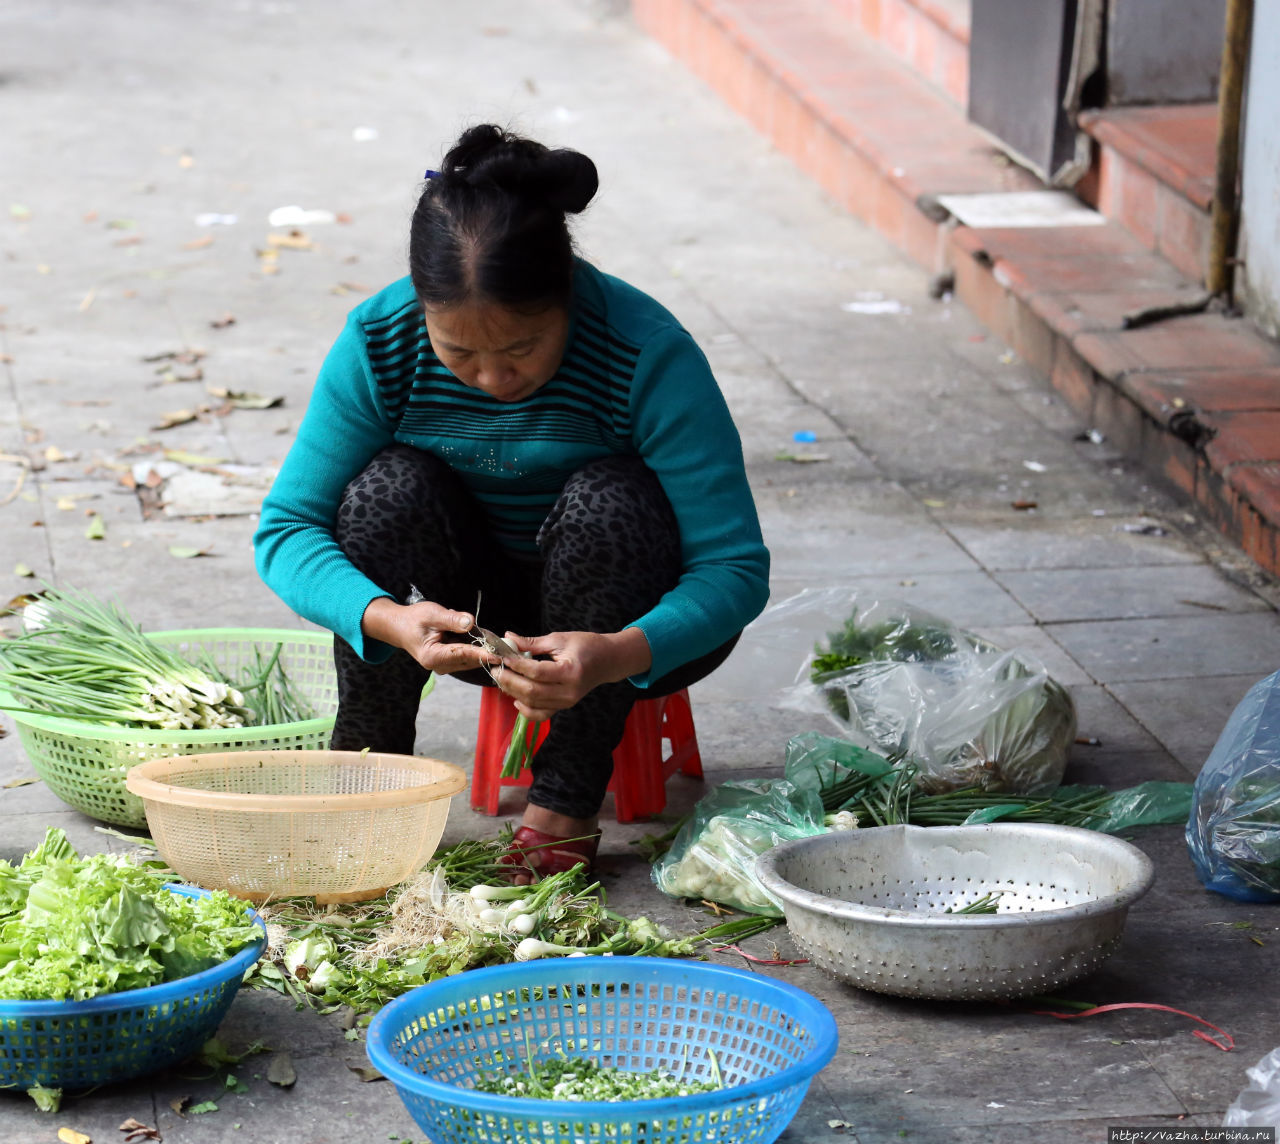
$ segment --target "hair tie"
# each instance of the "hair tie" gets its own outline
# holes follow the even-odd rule
[[[439,171],[429,169],[424,172],[424,179],[429,180],[440,176],[440,172]]]

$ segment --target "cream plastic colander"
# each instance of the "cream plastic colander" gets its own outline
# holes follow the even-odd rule
[[[466,773],[456,765],[434,759],[391,754],[304,750],[235,752],[154,759],[133,767],[125,778],[128,790],[142,799],[148,824],[161,856],[186,881],[208,889],[221,889],[255,902],[286,896],[313,896],[321,903],[364,900],[381,894],[422,867],[433,854],[446,824],[451,797],[466,787]]]

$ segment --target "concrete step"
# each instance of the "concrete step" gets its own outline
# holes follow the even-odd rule
[[[1280,347],[1242,319],[1211,311],[1153,320],[1152,311],[1187,303],[1201,293],[1203,239],[1177,207],[1178,197],[1203,204],[1202,161],[1187,161],[1182,146],[1208,134],[1181,126],[1161,133],[1159,108],[1109,112],[1091,126],[1113,140],[1142,122],[1147,146],[1101,156],[1092,199],[1112,207],[1105,224],[1087,227],[973,228],[960,225],[937,201],[942,194],[1043,189],[1033,176],[1010,163],[953,103],[896,55],[866,36],[828,0],[632,0],[635,19],[842,204],[932,273],[953,272],[957,298],[1046,377],[1083,420],[1198,504],[1206,516],[1271,574],[1280,575]],[[1130,169],[1154,173],[1182,176],[1145,184]],[[1189,232],[1181,243],[1176,239],[1179,218]]]
[[[1206,274],[1216,156],[1218,112],[1216,104],[1190,104],[1169,106],[1129,107],[1085,113],[1080,124],[1096,142],[1097,156],[1093,176],[1080,189],[1082,196],[1109,218],[1121,224],[1148,249],[1165,257],[1187,277],[1202,282]]]
[[[870,41],[877,43],[902,60],[959,108],[967,107],[969,62],[970,0],[828,0],[829,7],[856,32]]]

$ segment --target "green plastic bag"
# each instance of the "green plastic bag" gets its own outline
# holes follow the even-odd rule
[[[786,749],[784,777],[798,789],[819,792],[855,775],[879,776],[894,770],[894,764],[882,756],[845,740],[832,738],[815,731],[801,732],[789,740]]]
[[[1149,781],[1133,787],[1115,791],[1099,810],[1099,816],[1086,824],[1087,828],[1107,833],[1115,833],[1137,826],[1165,824],[1185,824],[1190,816],[1193,799],[1193,784],[1168,781]],[[1025,804],[1008,804],[994,806],[975,811],[966,818],[965,825],[992,823],[1007,817],[1024,808]],[[1103,794],[1107,789],[1099,786],[1061,786],[1057,793],[1061,796],[1091,793]]]
[[[779,843],[825,833],[822,805],[816,789],[799,789],[787,779],[728,780],[702,798],[666,853],[652,868],[652,878],[659,889],[670,896],[710,901],[748,913],[782,917],[782,903],[757,880],[754,870],[756,858]]]
[[[1187,823],[1193,806],[1194,784],[1169,781],[1148,781],[1133,787],[1115,792],[1106,808],[1107,817],[1091,828],[1113,834],[1135,826]]]

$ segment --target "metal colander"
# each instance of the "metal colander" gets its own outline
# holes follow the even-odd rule
[[[1118,946],[1129,906],[1148,890],[1154,877],[1152,862],[1134,846],[1099,832],[1057,825],[996,823],[953,827],[890,826],[834,832],[782,844],[760,857],[756,871],[762,883],[782,901],[788,927],[800,948],[818,966],[853,985],[877,992],[930,999],[1002,999],[1042,993],[1094,971]],[[991,893],[998,894],[997,913],[962,915],[950,913]]]

